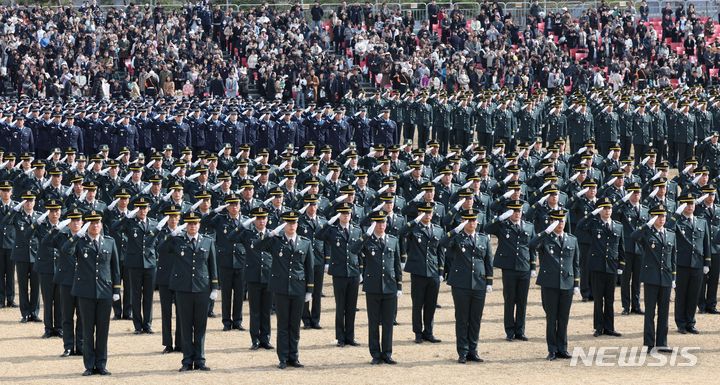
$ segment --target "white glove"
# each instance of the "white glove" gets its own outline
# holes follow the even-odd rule
[[[708,194],[703,194],[703,195],[699,197],[699,198],[695,200],[696,204],[698,204],[704,201],[710,195]]]
[[[452,230],[456,233],[459,233],[464,228],[468,221],[466,220],[462,222],[457,226]]]
[[[228,204],[224,204],[217,207],[217,208],[213,210],[215,213],[219,213],[227,207],[230,205]]]
[[[587,152],[587,147],[584,146],[582,147],[575,153],[579,155],[585,152],[586,150]]]
[[[164,216],[158,223],[156,227],[157,230],[160,230],[165,226],[169,219],[169,216]]]
[[[508,210],[506,211],[497,218],[499,219],[497,220],[502,221],[508,218],[513,215],[514,210]]]
[[[287,222],[285,222],[281,224],[273,230],[270,233],[271,236],[277,236],[284,228],[287,224]]]
[[[328,222],[329,225],[331,225],[335,223],[339,218],[341,214],[342,213],[337,213],[336,215],[331,218],[330,219]]]
[[[326,174],[325,179],[327,181],[331,181],[332,179],[332,177],[335,172],[336,171],[332,170]]]
[[[501,147],[498,147],[494,149],[493,148],[492,153],[493,155],[497,155],[502,149]]]
[[[363,274],[360,274],[359,279],[359,283],[362,283],[364,279]]]
[[[531,277],[533,278],[537,277],[537,271],[533,269],[532,271],[531,269]]]
[[[171,198],[172,194],[172,190],[168,192],[163,196],[162,200],[164,201],[168,201]]]
[[[659,190],[658,186],[657,188],[656,186],[649,195],[649,197],[655,197],[657,194]]]
[[[593,210],[591,214],[594,215],[595,215],[599,214],[602,209],[603,208],[595,208],[597,209]]]
[[[590,190],[589,189],[588,187],[587,187],[580,190],[576,193],[576,197],[581,197]]]
[[[570,179],[572,181],[574,181],[579,177],[580,173],[578,172],[577,172],[571,176]]]
[[[512,174],[507,175],[503,180],[503,183],[506,183],[512,179]]]
[[[15,211],[19,211],[26,202],[26,200],[24,200],[22,201],[13,207],[14,212]]]
[[[401,297],[403,293],[402,290],[398,290],[397,293],[397,297]]]
[[[466,200],[466,198],[463,198],[457,202],[454,206],[454,209],[457,210],[463,205]]]
[[[137,213],[139,209],[137,208],[135,208],[135,209],[129,212],[127,212],[126,217],[130,219],[135,218]]]
[[[418,202],[421,200],[425,193],[425,191],[420,191],[413,199],[413,201]]]
[[[405,262],[401,262],[401,269],[405,270],[404,269],[406,264]]]
[[[188,180],[193,180],[200,176],[200,173],[194,173],[187,177]]]
[[[658,216],[654,216],[647,222],[647,226],[649,227],[652,227],[657,220]]]
[[[348,196],[348,194],[343,194],[339,196],[333,200],[337,203],[344,201]]]
[[[197,209],[202,202],[202,200],[198,200],[198,201],[194,203],[191,207],[191,211],[193,211]]]
[[[415,223],[420,223],[426,214],[425,213],[421,213],[421,214],[417,216],[414,220]]]
[[[548,167],[546,166],[545,166],[535,173],[535,176],[539,176],[543,175],[543,174]]]
[[[660,171],[659,171],[654,174],[654,175],[651,179],[652,181],[656,180],[661,177],[662,172]]]
[[[709,273],[710,269],[708,266],[704,266],[703,269],[703,274],[705,275]]]
[[[634,192],[629,192],[624,196],[623,196],[622,200],[623,202],[627,202],[630,198],[633,193]]]
[[[687,206],[687,203],[683,203],[675,210],[675,214],[681,214]]]
[[[120,198],[116,198],[118,199],[113,200],[107,208],[110,210],[114,209],[118,202],[119,202]]]
[[[75,235],[79,237],[84,237],[90,225],[90,222],[86,222],[82,227],[78,233]]]
[[[170,174],[172,176],[174,176],[181,170],[180,167],[177,167],[173,169]]]
[[[682,172],[687,174],[690,170],[692,167],[692,165],[689,165],[685,167],[682,171]]]
[[[171,235],[176,236],[177,236],[187,227],[187,223],[183,223],[183,224],[177,227],[176,228],[176,229],[171,232]]]
[[[444,280],[444,277],[445,276],[441,275],[439,277],[439,281],[441,284]]]
[[[66,219],[58,223],[57,227],[56,225],[57,230],[61,230],[65,228],[71,221],[71,219]]]
[[[513,195],[514,191],[515,190],[510,190],[508,191],[502,195],[504,197],[502,198],[508,199]]]
[[[622,269],[618,269],[617,272],[618,275],[622,275],[623,274],[623,270]]]
[[[37,224],[40,224],[44,223],[49,213],[49,211],[47,211],[41,215],[37,220]]]
[[[574,287],[573,290],[573,294],[576,295],[580,295],[580,288],[578,287]]]
[[[609,186],[613,184],[617,181],[617,177],[613,177],[605,183],[607,184],[605,185]]]
[[[118,294],[113,294],[112,298],[113,302],[119,301],[120,299],[120,295]]]
[[[218,290],[215,289],[211,291],[210,296],[210,300],[216,300],[216,299],[218,295]]]
[[[490,285],[487,285],[486,288],[486,293],[488,294],[492,293],[493,289],[494,288]]]
[[[611,159],[614,152],[614,150],[611,150],[608,154],[606,158],[609,159]]]
[[[549,195],[545,195],[539,199],[538,203],[541,204],[545,203],[545,202],[549,197]]]
[[[674,279],[672,282],[672,288],[675,289],[676,287],[676,282]]]
[[[255,222],[256,217],[251,217],[242,222],[242,227],[247,228],[251,225],[254,220]]]
[[[557,226],[559,225],[559,221],[558,220],[554,220],[544,231],[547,235],[548,234],[552,233]]]
[[[376,226],[376,222],[373,222],[368,228],[366,231],[366,235],[369,236],[372,234]]]
[[[327,273],[328,273],[329,269],[329,264],[325,264],[324,267],[324,272]]]
[[[312,293],[306,293],[305,295],[304,302],[308,303],[311,302],[312,298]]]
[[[650,157],[648,156],[644,158],[643,158],[641,162],[642,165],[644,165],[649,161]]]

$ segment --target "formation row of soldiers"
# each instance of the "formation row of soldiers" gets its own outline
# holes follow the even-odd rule
[[[30,99],[8,100],[4,111],[0,112],[0,146],[14,153],[33,152],[44,159],[55,148],[74,148],[89,155],[100,152],[104,143],[113,157],[126,147],[134,157],[138,151],[148,156],[170,144],[175,157],[186,147],[216,154],[227,142],[234,148],[247,144],[254,154],[265,148],[273,155],[281,154],[288,145],[299,147],[311,141],[322,147],[327,145],[337,153],[354,144],[360,155],[368,154],[373,144],[427,143],[431,139],[438,141],[441,153],[446,153],[452,144],[465,148],[475,141],[488,150],[499,140],[505,141],[509,150],[515,150],[517,144],[532,143],[538,138],[547,145],[569,137],[570,150],[577,151],[587,140],[594,139],[601,153],[605,155],[616,142],[622,145],[622,157],[631,153],[644,154],[649,147],[657,148],[660,160],[669,160],[671,167],[684,168],[684,160],[694,154],[712,170],[720,168],[720,155],[699,145],[720,128],[720,102],[717,88],[694,87],[685,90],[669,88],[646,90],[641,94],[628,87],[615,92],[605,89],[567,95],[541,89],[529,94],[520,88],[478,93],[432,94],[422,91],[409,91],[403,94],[391,91],[345,96],[339,106],[298,105],[237,99],[191,99],[179,101],[172,98],[138,101],[102,101],[97,103],[81,99],[65,104]]]
[[[518,152],[506,150],[507,142],[497,141],[489,152],[478,143],[441,152],[439,141],[430,140],[426,150],[376,144],[363,157],[351,146],[335,155],[332,147],[305,143],[302,148],[288,147],[275,156],[266,148],[253,153],[251,146],[226,144],[219,153],[183,148],[177,160],[169,146],[145,159],[125,147],[114,160],[106,148],[84,164],[73,148],[55,151],[42,161],[31,154],[3,154],[0,189],[3,239],[3,266],[17,266],[21,322],[39,320],[38,286],[42,287],[45,336],[63,335],[64,355],[83,354],[87,374],[106,373],[106,343],[111,307],[117,318],[132,318],[136,334],[152,333],[152,298],[156,284],[160,289],[164,352],[183,350],[182,370],[206,370],[203,345],[208,314],[216,297],[221,295],[223,330],[243,329],[242,308],[245,289],[249,299],[251,349],[274,349],[270,342],[270,316],[273,303],[277,314],[277,351],[280,367],[299,366],[298,345],[301,321],[308,328],[320,328],[321,287],[326,273],[332,276],[336,305],[335,328],[338,346],[355,346],[354,322],[360,283],[366,296],[369,326],[369,348],[374,364],[393,364],[392,339],[398,297],[402,294],[403,272],[410,273],[415,342],[439,342],[432,330],[439,283],[448,280],[455,304],[458,362],[481,361],[476,349],[486,293],[492,292],[494,267],[502,269],[506,339],[525,341],[525,315],[530,278],[537,275],[547,319],[548,359],[567,358],[567,323],[573,292],[595,302],[595,334],[619,335],[612,322],[615,280],[621,276],[623,313],[641,313],[639,283],[645,283],[645,346],[665,348],[670,288],[676,286],[675,321],[680,333],[696,333],[695,309],[715,314],[720,254],[717,239],[720,219],[715,202],[717,178],[692,155],[676,178],[668,179],[669,164],[651,147],[635,168],[635,158],[622,155],[622,145],[612,144],[607,155],[597,154],[594,141],[587,141],[576,151],[568,153],[561,139],[545,147],[541,141],[517,144]],[[3,288],[12,287],[13,269],[3,271]],[[713,133],[703,145],[718,150],[718,133]],[[173,302],[179,323],[174,339],[172,329]],[[489,234],[499,239],[497,249],[491,250]],[[2,302],[15,296],[6,290]]]

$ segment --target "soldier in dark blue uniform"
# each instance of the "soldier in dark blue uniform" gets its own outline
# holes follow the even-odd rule
[[[170,353],[174,351],[181,351],[180,320],[177,316],[177,305],[174,291],[169,289],[169,285],[172,271],[175,260],[173,255],[167,253],[167,249],[163,247],[164,242],[172,238],[171,233],[178,228],[180,220],[180,209],[176,206],[170,205],[162,212],[164,216],[160,221],[156,228],[159,232],[157,236],[157,268],[156,281],[159,291],[161,316],[162,336],[162,343],[164,347],[163,353]],[[172,321],[173,307],[174,306],[176,316],[174,346],[173,344]]]
[[[659,352],[673,352],[667,346],[668,321],[671,289],[675,287],[677,245],[675,232],[669,228],[665,228],[667,211],[666,206],[661,204],[652,208],[649,213],[651,217],[647,224],[640,227],[631,234],[631,238],[640,245],[643,251],[642,259],[643,265],[640,276],[644,287],[644,301],[645,307],[643,343],[649,353],[656,346]],[[656,311],[657,313],[657,329],[655,322]]]
[[[2,234],[0,241],[0,309],[6,306],[11,307],[16,307],[14,300],[15,294],[15,266],[12,260],[11,254],[15,244],[15,233],[13,224],[3,219],[9,217],[13,209],[18,203],[12,199],[12,192],[13,186],[12,182],[8,180],[0,181],[0,230]],[[7,154],[4,161],[8,160]]]
[[[245,277],[247,284],[247,293],[249,305],[250,321],[251,350],[257,350],[262,347],[269,350],[274,348],[270,343],[271,331],[271,323],[270,319],[272,304],[272,294],[269,290],[268,283],[272,261],[272,255],[267,252],[258,250],[255,244],[257,240],[262,240],[270,233],[266,228],[268,211],[260,206],[255,206],[246,214],[252,218],[252,223],[245,227],[240,225],[227,236],[232,241],[243,245],[245,252]]]
[[[288,211],[282,215],[283,224],[277,227],[266,237],[257,242],[256,247],[259,251],[265,251],[272,255],[271,275],[268,286],[275,296],[275,301],[277,320],[277,351],[279,362],[278,369],[284,369],[288,366],[299,368],[303,367],[299,360],[298,349],[300,325],[304,302],[311,302],[314,283],[313,265],[314,261],[313,246],[310,240],[297,234],[298,221],[299,215],[296,211]]]
[[[623,225],[619,222],[612,220],[613,202],[608,198],[601,198],[596,203],[596,207],[591,213],[580,220],[577,226],[578,233],[582,233],[588,238],[589,246],[589,256],[586,268],[590,271],[594,304],[594,336],[607,335],[618,337],[622,335],[614,329],[614,312],[613,308],[615,289],[618,275],[622,275],[624,264],[624,253],[625,245],[623,229]]]
[[[376,119],[374,123],[375,123],[372,137],[375,144],[382,144],[386,146],[390,146],[396,144],[397,124],[390,119],[390,110],[384,109],[381,116]]]
[[[393,365],[397,363],[392,357],[393,324],[397,310],[397,302],[402,293],[402,263],[400,251],[400,243],[397,237],[386,233],[386,224],[387,211],[380,210],[372,213],[369,217],[373,222],[359,242],[352,245],[349,251],[358,255],[360,259],[360,268],[362,276],[363,290],[366,294],[369,330],[369,348],[372,359],[371,364],[375,365],[385,363]],[[380,337],[380,329],[382,325],[382,341]]]
[[[75,125],[74,115],[70,114],[65,114],[65,124],[57,125],[54,133],[57,137],[57,143],[60,148],[72,148],[77,149],[78,152],[84,152],[84,135],[81,128]]]
[[[351,140],[356,144],[359,154],[363,155],[367,154],[373,143],[373,139],[371,125],[371,121],[367,115],[367,107],[363,107],[349,120],[352,135]]]
[[[34,267],[34,270],[38,273],[43,304],[43,319],[45,331],[42,337],[47,338],[55,336],[62,337],[62,322],[60,288],[53,280],[55,262],[58,256],[58,250],[52,247],[54,236],[52,231],[59,223],[60,215],[62,206],[60,200],[50,199],[45,204],[45,210],[48,210],[38,218],[34,231],[34,236],[39,242],[39,246]]]
[[[489,236],[478,231],[478,211],[472,208],[461,211],[460,215],[462,222],[446,234],[439,244],[446,248],[445,262],[446,261],[447,282],[452,288],[453,301],[455,306],[455,321],[456,347],[458,355],[458,363],[464,364],[468,361],[477,362],[485,361],[478,356],[477,347],[486,294],[492,293],[493,275],[492,259]]]
[[[563,209],[549,211],[549,218],[551,223],[530,242],[530,247],[537,249],[539,260],[539,270],[537,284],[541,286],[541,296],[543,308],[546,314],[546,337],[548,352],[547,360],[554,360],[558,358],[567,359],[572,358],[567,350],[567,329],[573,293],[578,296],[580,292],[579,283],[579,261],[580,249],[576,237],[564,232],[567,212]]]
[[[51,247],[59,251],[55,261],[53,282],[59,286],[62,318],[62,330],[64,350],[60,357],[67,357],[73,355],[82,355],[82,349],[83,335],[78,298],[72,294],[72,286],[74,282],[75,261],[75,255],[63,251],[64,244],[82,229],[83,224],[81,211],[75,209],[69,209],[65,215],[65,220],[56,226],[56,230],[52,232],[53,238]]]
[[[314,285],[311,302],[307,302],[304,306],[302,320],[305,329],[321,329],[320,322],[321,310],[322,290],[324,278],[324,274],[326,273],[325,264],[326,259],[325,244],[316,234],[327,225],[327,221],[318,210],[317,204],[319,199],[318,195],[310,194],[306,194],[303,200],[305,205],[304,212],[300,217],[298,221],[298,233],[307,238],[312,242],[314,259],[313,278]]]
[[[417,204],[415,212],[416,218],[400,230],[399,236],[403,241],[407,256],[405,265],[403,270],[411,275],[412,319],[416,343],[428,342],[437,343],[442,342],[434,336],[433,324],[440,284],[444,279],[445,258],[443,249],[439,247],[439,243],[444,234],[443,227],[433,223],[434,211],[436,207],[434,202],[422,202]]]
[[[34,268],[38,246],[38,240],[33,236],[37,220],[41,214],[34,210],[36,194],[32,191],[27,191],[21,195],[22,202],[14,206],[12,212],[1,220],[14,226],[15,242],[11,257],[16,266],[20,303],[21,318],[20,322],[24,323],[29,321],[36,322],[42,322],[38,317],[39,307],[39,277]]]
[[[9,142],[8,151],[19,154],[23,152],[31,152],[35,151],[35,140],[31,128],[24,125],[24,116],[20,115],[15,115],[15,124],[10,129],[11,140]],[[38,156],[42,156],[47,154],[47,149],[45,154],[38,153]]]
[[[677,199],[680,204],[676,210],[674,215],[667,226],[675,231],[677,242],[677,250],[676,259],[677,271],[675,297],[675,322],[679,333],[684,334],[688,333],[699,334],[695,326],[696,322],[695,316],[702,283],[703,276],[709,273],[711,260],[710,239],[710,229],[706,220],[695,216],[695,196],[691,193],[685,193]]]
[[[181,150],[192,145],[192,133],[189,124],[183,120],[185,112],[183,110],[175,111],[174,120],[168,123],[167,127],[167,131],[169,135],[166,142],[173,145],[175,155],[179,154]]]
[[[112,300],[119,300],[120,284],[120,271],[116,244],[113,238],[102,235],[102,215],[92,210],[83,217],[84,224],[82,229],[64,244],[61,252],[71,255],[75,258],[76,264],[72,294],[78,298],[83,330],[83,360],[85,368],[84,377],[95,374],[110,375],[106,368],[107,360],[107,346]]]
[[[484,232],[497,238],[498,243],[493,260],[493,266],[502,269],[504,308],[504,324],[507,341],[517,340],[524,341],[529,340],[525,334],[525,323],[528,292],[531,277],[536,277],[536,250],[529,247],[529,243],[535,236],[535,231],[532,223],[522,220],[522,212],[525,202],[520,200],[509,200],[505,205],[507,210],[493,221],[485,226]]]
[[[216,254],[215,241],[210,237],[199,233],[201,218],[197,213],[191,212],[183,216],[186,232],[182,233],[176,229],[164,243],[160,252],[168,255],[176,261],[173,265],[170,281],[169,289],[175,292],[178,314],[180,321],[183,357],[180,372],[192,370],[210,371],[210,367],[206,366],[204,346],[208,315],[209,301],[217,299],[218,279],[216,265]]]
[[[699,218],[703,218],[708,224],[711,240],[711,261],[708,273],[703,276],[698,305],[699,313],[718,314],[717,306],[717,298],[718,278],[720,275],[720,242],[718,242],[717,235],[720,230],[720,207],[715,203],[716,199],[716,187],[711,183],[700,188],[703,195],[695,207],[695,216]]]

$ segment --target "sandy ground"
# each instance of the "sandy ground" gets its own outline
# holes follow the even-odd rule
[[[709,372],[720,364],[720,315],[698,315],[697,327],[703,332],[700,336],[680,335],[675,331],[671,304],[669,343],[673,346],[700,347],[696,367],[571,367],[569,360],[545,361],[544,314],[541,306],[539,288],[533,284],[530,289],[526,333],[530,338],[529,342],[505,342],[502,321],[502,302],[501,279],[495,279],[495,291],[488,296],[481,329],[479,352],[485,363],[460,365],[455,362],[454,313],[449,287],[443,283],[439,302],[443,307],[436,312],[435,335],[444,341],[440,344],[415,344],[413,340],[408,275],[405,279],[408,292],[400,299],[398,318],[400,325],[395,327],[394,358],[400,363],[393,367],[387,365],[371,366],[367,343],[367,316],[364,296],[360,296],[356,333],[363,346],[339,348],[334,345],[334,303],[330,279],[326,279],[324,291],[329,296],[323,299],[322,330],[301,330],[300,358],[307,368],[276,370],[277,357],[274,351],[250,351],[249,332],[223,332],[220,318],[210,319],[206,341],[207,364],[212,368],[211,372],[178,373],[181,357],[180,353],[162,355],[159,302],[156,292],[154,314],[154,335],[132,335],[132,321],[111,321],[108,369],[114,374],[110,377],[80,377],[83,370],[81,357],[59,358],[63,345],[59,338],[41,339],[42,323],[19,324],[19,309],[0,309],[0,384],[28,383],[47,384],[102,383],[152,384],[159,383],[225,383],[234,380],[244,383],[283,384],[352,382],[361,384],[382,382],[407,384],[422,383],[467,383],[471,381],[497,383],[508,381],[542,383],[619,383],[623,381],[662,383],[711,383]],[[641,346],[643,317],[638,315],[620,316],[618,289],[616,295],[616,329],[624,333],[622,338],[592,336],[592,303],[582,303],[577,296],[572,306],[569,330],[569,351],[576,347],[627,346]],[[244,303],[244,326],[249,326],[248,305]],[[677,362],[687,362],[679,357]]]

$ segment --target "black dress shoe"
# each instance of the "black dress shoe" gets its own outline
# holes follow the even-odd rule
[[[114,315],[116,316],[113,316],[112,320],[121,320],[121,317],[118,315]]]
[[[551,361],[552,361],[556,360],[556,353],[555,353],[552,352],[547,355],[546,360]]]
[[[466,364],[467,360],[466,357],[462,356],[460,356],[457,361],[458,363],[462,364]]]
[[[467,355],[467,360],[473,362],[483,362],[485,361],[481,358],[475,353],[471,353]]]
[[[697,329],[693,326],[692,326],[688,328],[687,327],[687,331],[692,334],[700,334],[699,330]]]
[[[82,376],[90,376],[94,374],[94,371],[89,369],[85,370],[82,374]]]
[[[104,368],[100,369],[96,369],[96,373],[100,375],[107,376],[107,375],[111,375],[111,372]]]
[[[44,322],[36,315],[31,315],[28,319],[29,321],[38,323],[40,322]]]
[[[182,367],[177,371],[181,372],[185,372],[190,371],[193,369],[188,365],[182,365]]]
[[[668,347],[661,347],[657,349],[658,352],[663,353],[672,353],[673,351],[674,350]]]
[[[414,342],[417,344],[423,343],[424,340],[421,335],[416,335]]]
[[[21,318],[19,322],[22,323],[26,323],[28,322],[28,318],[25,316],[21,317]]]
[[[70,354],[73,356],[83,356],[83,354],[82,350],[78,349],[77,349],[72,353]]]
[[[393,325],[396,326],[400,325],[399,324],[397,321],[393,321]]]
[[[205,365],[206,364],[203,364],[199,365],[195,365],[195,370],[206,371],[211,371],[211,368]]]
[[[61,353],[60,357],[67,357],[72,355],[72,351],[68,349],[66,350],[64,350],[62,354]]]
[[[270,350],[274,349],[274,346],[267,342],[263,343],[260,343],[260,345],[263,349]]]
[[[593,334],[594,337],[598,337],[602,335],[604,333],[600,330],[595,330]]]
[[[177,345],[174,349],[175,352],[182,352],[182,348],[178,346]]]
[[[390,357],[385,357],[383,361],[387,364],[392,365],[394,365],[398,363]]]
[[[371,362],[371,365],[378,365],[384,363],[382,362],[384,361],[379,358],[373,358]]]
[[[646,313],[643,310],[639,309],[634,309],[630,312],[633,314],[643,315]]]
[[[699,314],[703,314],[707,311],[704,309],[698,309],[697,313]]]
[[[517,335],[516,334],[515,339],[523,341],[528,341],[529,339],[528,337],[523,334],[524,335]]]
[[[55,330],[53,334],[58,337],[62,338],[63,337],[63,333],[62,330]]]
[[[251,346],[250,350],[258,350],[260,347],[261,346],[257,343],[253,343]]]
[[[431,343],[440,343],[443,342],[439,339],[435,338],[435,336],[431,335],[429,336],[424,336],[423,339]]]
[[[359,344],[356,340],[352,340],[350,341],[345,341],[345,344],[348,345],[355,347],[360,346],[360,342]]]
[[[630,313],[631,312],[627,309],[623,309],[621,314],[624,315],[629,315]]]
[[[514,336],[506,336],[505,340],[509,342],[512,342],[514,338]]]
[[[124,315],[122,318],[122,320],[132,320],[132,316],[128,316]]]
[[[678,328],[678,333],[683,334],[687,334],[687,330],[685,329]]]
[[[707,309],[706,312],[708,314],[720,314],[720,310],[719,312],[718,310],[714,308],[709,308],[711,309]]]
[[[147,334],[154,334],[154,330],[153,332],[152,328],[147,328],[146,330],[145,328],[143,332]]]
[[[442,309],[442,305],[438,304],[436,304],[436,308],[440,309],[441,307]]]
[[[225,325],[222,330],[223,331],[228,331],[232,330],[232,327],[229,325]]]
[[[304,326],[303,324],[303,329],[304,329],[306,330],[311,328],[311,325],[307,324],[305,324]]]
[[[8,308],[16,308],[19,306],[16,303],[12,302],[8,302],[7,305]]]
[[[318,325],[312,325],[311,328],[314,329],[319,330],[323,329],[322,326]]]
[[[143,330],[136,329],[134,332],[135,335],[138,335],[143,334]]]
[[[287,364],[288,366],[296,368],[302,368],[305,366],[298,361],[288,361]]]
[[[246,331],[246,327],[245,329],[244,326],[241,324],[237,326],[237,330],[242,331]]]
[[[213,312],[209,312],[208,315],[209,318],[216,318],[216,314]]]
[[[166,346],[162,352],[164,354],[172,353],[173,351],[173,347],[169,346]]]
[[[279,368],[277,369],[286,369],[287,367],[287,366],[286,362],[280,362],[277,367]]]
[[[622,335],[622,334],[613,330],[605,330],[604,333],[606,335],[616,337],[621,337]]]
[[[341,347],[341,348],[345,346],[345,343],[340,341],[338,341],[336,345],[337,347]]]
[[[556,355],[558,358],[565,359],[569,359],[573,357],[566,351],[560,351],[562,352],[557,352]]]
[[[42,336],[41,338],[45,339],[50,338],[54,336],[52,332],[46,331]]]

